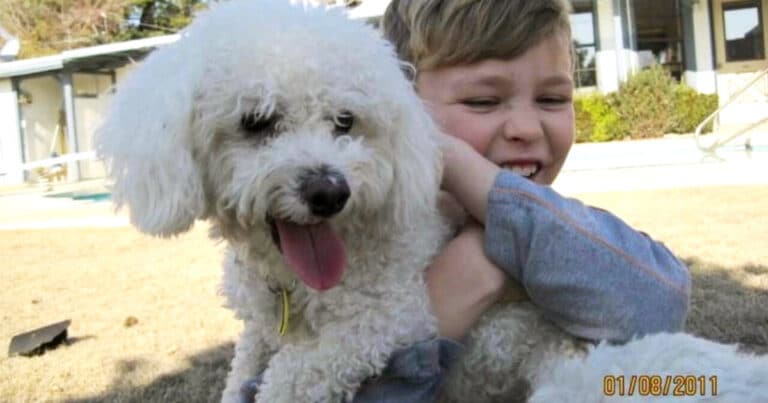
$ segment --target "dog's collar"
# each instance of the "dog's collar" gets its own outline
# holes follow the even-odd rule
[[[282,284],[270,276],[267,276],[266,279],[267,286],[270,292],[277,295],[282,292],[286,290],[289,294],[294,291],[297,285],[297,281],[295,278],[287,287]]]
[[[290,311],[291,303],[290,299],[291,293],[295,290],[297,282],[294,279],[288,288],[271,279],[271,277],[267,277],[267,284],[268,288],[276,297],[276,315],[278,319],[278,324],[277,331],[280,336],[284,336],[288,332],[289,328],[291,312]]]

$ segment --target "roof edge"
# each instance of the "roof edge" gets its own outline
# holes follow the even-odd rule
[[[151,48],[166,45],[176,41],[182,36],[179,34],[159,36],[95,46],[87,47],[65,51],[55,55],[19,60],[10,62],[0,63],[0,79],[34,74],[52,71],[61,70],[67,62],[74,60],[135,50]]]

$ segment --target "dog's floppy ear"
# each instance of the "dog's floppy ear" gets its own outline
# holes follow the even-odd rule
[[[423,209],[435,210],[437,203],[437,198],[442,177],[442,156],[439,145],[438,128],[432,120],[418,97],[414,93],[407,97],[407,101],[399,103],[400,108],[398,118],[394,119],[401,125],[394,130],[397,134],[394,145],[395,167],[395,196],[396,209],[402,216],[397,218],[407,225],[416,223],[415,219]]]
[[[197,218],[205,213],[205,200],[201,177],[192,154],[194,140],[191,125],[195,85],[198,81],[200,66],[192,64],[201,57],[190,54],[185,43],[175,43],[152,53],[118,88],[105,121],[96,133],[96,145],[99,156],[105,160],[109,174],[113,180],[112,196],[117,208],[128,205],[132,224],[145,233],[162,236],[170,236],[188,230]]]

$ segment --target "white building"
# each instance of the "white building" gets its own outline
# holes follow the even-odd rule
[[[579,59],[574,78],[579,91],[614,92],[632,73],[652,64],[660,64],[676,77],[703,93],[718,93],[721,104],[727,103],[734,93],[759,76],[757,83],[740,100],[720,114],[720,127],[745,121],[762,121],[768,119],[768,76],[759,74],[768,70],[767,46],[768,0],[571,0],[573,5],[572,21],[574,41]],[[178,36],[166,36],[68,51],[56,56],[12,62],[0,63],[0,184],[19,183],[30,178],[30,174],[9,168],[49,157],[54,152],[59,155],[90,151],[93,130],[99,123],[112,89],[134,62],[156,47],[176,40]],[[103,176],[101,163],[90,160],[68,163],[70,181]],[[390,0],[364,0],[362,4],[350,10],[350,16],[376,22]]]
[[[701,92],[709,93],[722,91],[727,96],[728,82],[742,73],[754,73],[768,67],[765,49],[768,35],[764,27],[768,21],[768,1],[764,0],[573,0],[574,8],[573,23],[575,40],[593,59],[587,58],[581,68],[587,71],[596,69],[596,86],[603,92],[613,91],[631,73],[651,63],[661,64],[676,76]]]
[[[92,133],[101,120],[115,85],[132,67],[154,48],[178,40],[177,34],[65,51],[58,55],[0,63],[0,184],[18,184],[35,177],[30,170],[20,170],[22,164],[49,158],[53,155],[63,155],[92,151]],[[69,180],[76,180],[103,177],[103,164],[93,159],[67,163]]]
[[[613,91],[633,73],[651,64],[658,64],[669,70],[675,77],[702,93],[718,93],[722,111],[718,114],[717,130],[726,137],[751,130],[768,131],[768,58],[766,54],[768,14],[768,0],[571,0],[574,8],[572,22],[575,44],[581,56],[575,79],[578,86],[595,88],[604,93]]]

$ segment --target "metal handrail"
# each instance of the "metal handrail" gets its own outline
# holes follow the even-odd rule
[[[756,77],[730,97],[728,101],[722,105],[715,111],[702,121],[697,127],[694,133],[694,137],[697,147],[703,151],[712,153],[719,147],[746,133],[765,122],[768,121],[768,118],[759,121],[746,127],[746,128],[722,140],[716,140],[710,146],[705,146],[701,141],[701,133],[704,127],[712,121],[720,114],[720,112],[733,103],[740,96],[758,82],[759,80],[768,75],[768,68],[756,74]]]
[[[87,152],[72,153],[52,158],[47,158],[12,166],[0,166],[0,175],[5,175],[13,173],[22,172],[39,168],[47,168],[57,164],[68,163],[72,163],[80,161],[93,160],[97,159],[96,153],[93,151],[85,151]]]

